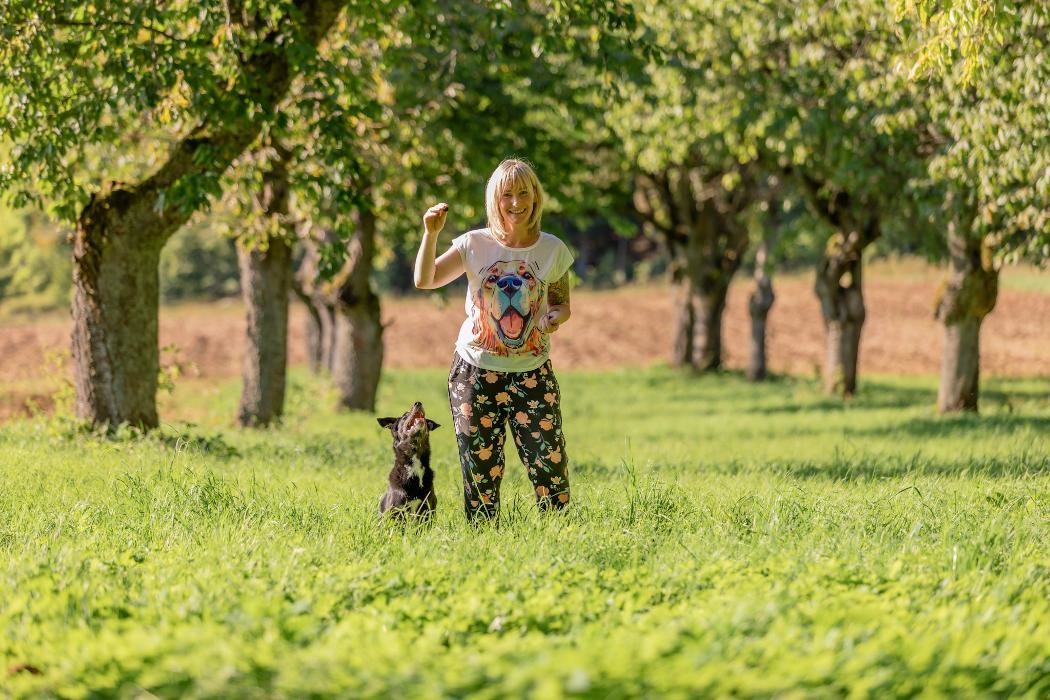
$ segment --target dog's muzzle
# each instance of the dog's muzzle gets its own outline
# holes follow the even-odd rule
[[[498,331],[504,344],[510,347],[517,347],[523,344],[526,337],[525,331],[529,323],[531,312],[529,306],[528,287],[524,279],[517,275],[505,275],[497,280],[496,284],[498,291],[495,297],[498,307],[498,315],[494,314]]]

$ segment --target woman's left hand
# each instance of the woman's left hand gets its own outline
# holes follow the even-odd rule
[[[559,308],[555,308],[550,310],[540,318],[537,326],[541,333],[550,334],[556,332],[565,319],[565,315],[563,310]]]

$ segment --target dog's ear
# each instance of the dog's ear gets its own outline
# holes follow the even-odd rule
[[[432,431],[440,427],[440,424],[439,424],[432,420],[428,419],[427,420],[428,431]]]
[[[381,427],[386,428],[393,430],[397,423],[399,419],[398,417],[385,417],[383,418],[378,418],[377,421]]]

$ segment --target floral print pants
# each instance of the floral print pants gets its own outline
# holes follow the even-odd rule
[[[499,488],[505,468],[504,448],[505,426],[509,424],[521,461],[525,465],[541,509],[564,508],[570,496],[560,402],[560,390],[549,360],[539,368],[525,372],[498,372],[479,368],[465,361],[457,354],[454,358],[449,378],[449,396],[463,475],[465,510],[469,519],[496,517],[499,511]]]

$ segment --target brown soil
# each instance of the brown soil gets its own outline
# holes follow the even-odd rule
[[[675,291],[666,285],[601,292],[578,291],[573,294],[573,319],[553,338],[553,359],[557,367],[598,369],[669,361],[673,335]],[[861,373],[938,374],[943,331],[932,315],[936,280],[869,279],[865,288],[868,312],[861,348]],[[51,407],[53,390],[68,376],[69,319],[54,318],[0,326],[0,418]],[[221,378],[239,375],[244,332],[243,314],[236,301],[162,308],[160,336],[163,364],[178,363],[189,376]],[[982,376],[1050,376],[1050,296],[1035,291],[1001,290],[996,308],[982,326]],[[461,299],[421,293],[410,298],[385,300],[386,368],[445,367],[450,361],[453,343],[464,314]],[[819,308],[808,279],[794,277],[776,281],[777,300],[769,316],[768,362],[772,372],[811,375],[819,372],[824,340]],[[725,318],[725,362],[732,369],[746,366],[750,330],[746,304],[751,282],[743,278],[732,286]],[[304,364],[304,309],[296,304],[291,315],[291,363]]]

